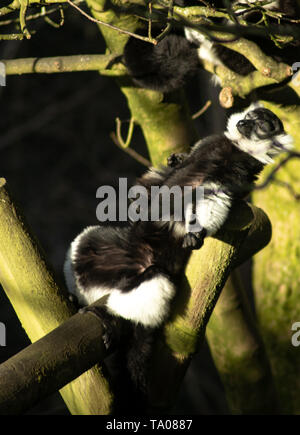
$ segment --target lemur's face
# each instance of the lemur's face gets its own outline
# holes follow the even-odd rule
[[[251,140],[256,141],[267,139],[280,134],[284,131],[282,122],[274,113],[267,109],[263,108],[258,108],[248,112],[243,119],[237,122],[236,126],[241,135]]]
[[[264,164],[272,163],[274,157],[283,152],[290,151],[293,147],[293,139],[284,130],[281,120],[271,111],[263,107],[258,103],[254,103],[242,112],[232,114],[228,120],[225,136],[233,141],[234,145],[238,147],[242,151],[247,153]]]

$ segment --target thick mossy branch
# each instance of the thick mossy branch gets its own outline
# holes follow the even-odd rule
[[[251,245],[257,242],[257,238],[247,239],[252,226],[257,229],[256,218],[264,221],[263,227],[267,233],[270,227],[267,217],[260,210],[241,202],[233,209],[226,225],[223,230],[218,233],[217,238],[208,238],[201,249],[193,253],[187,265],[185,278],[173,310],[173,319],[165,326],[165,338],[158,342],[153,367],[151,397],[151,402],[154,410],[168,410],[173,404],[178,390],[192,356],[196,350],[205,332],[205,328],[228,276],[234,265],[243,245],[244,255],[247,259],[260,248]]]
[[[226,391],[226,395],[231,411],[236,414],[278,413],[279,408],[271,370],[262,339],[260,334],[237,270],[234,270],[225,285],[219,299],[208,323],[206,333],[213,358]],[[262,249],[270,242],[272,232],[271,223],[263,210],[252,207],[255,218],[245,240],[240,249],[237,257],[233,263],[233,267],[237,267]]]
[[[218,76],[222,87],[230,90],[233,95],[237,95],[240,97],[244,97],[254,90],[261,87],[282,82],[287,79],[292,75],[292,70],[290,66],[284,63],[277,62],[272,58],[264,54],[258,45],[241,37],[236,41],[222,44],[246,57],[254,66],[257,70],[244,76],[234,72],[223,65],[214,65],[208,61],[203,61],[203,65],[206,70]],[[227,102],[228,96],[222,97],[222,92],[220,95],[220,101],[223,107],[230,107],[234,104],[232,99],[231,105],[223,101],[224,97]]]
[[[179,315],[166,329],[166,336],[170,337],[168,330],[189,331],[190,335],[194,335],[195,343],[187,344],[186,339],[181,342],[176,339],[174,343],[172,338],[166,340],[173,351],[185,355],[196,352],[196,343],[198,338],[203,336],[207,323],[217,299],[230,271],[236,264],[240,252],[243,247],[243,260],[251,257],[253,253],[258,251],[260,246],[255,246],[259,237],[253,237],[254,232],[259,230],[259,236],[261,235],[259,227],[255,221],[259,220],[265,232],[270,232],[270,225],[267,217],[260,209],[250,206],[242,201],[237,203],[231,211],[223,230],[219,232],[212,238],[208,238],[203,246],[199,251],[195,251],[191,257],[186,268],[186,274],[188,283],[191,290],[185,310],[183,315]],[[252,227],[255,229],[251,232],[251,239],[248,235]],[[205,263],[205,268],[200,267]],[[243,240],[247,237],[246,241]]]
[[[246,76],[243,76],[239,74],[234,72],[228,68],[222,65],[215,66],[215,65],[208,61],[204,60],[203,63],[204,69],[213,74],[215,74],[219,77],[221,84],[223,88],[227,87],[230,88],[232,93],[237,96],[244,97],[254,90],[260,87],[265,86],[272,84],[277,83],[274,79],[263,75],[258,71],[254,71]]]
[[[102,327],[101,322],[94,314],[87,313],[75,315],[47,335],[26,348],[0,365],[0,415],[15,415],[26,411],[44,398],[58,390],[103,359],[105,355],[105,347],[102,340]],[[102,404],[94,404],[93,414],[98,414]],[[91,387],[87,381],[86,388],[82,393],[82,400]]]
[[[277,62],[271,57],[266,55],[257,44],[251,41],[247,40],[243,38],[239,38],[238,40],[233,42],[221,44],[241,54],[248,59],[259,72],[264,76],[273,79],[277,82],[280,82],[286,79],[292,75],[292,71],[290,66],[284,63]]]
[[[14,203],[8,190],[4,179],[0,179],[0,282],[30,340],[34,342],[66,321],[75,311],[56,282],[54,277],[37,242],[31,234],[19,210]],[[112,397],[107,382],[103,377],[98,366],[90,370],[63,388],[61,393],[71,413],[76,414],[106,414],[111,411]],[[53,346],[52,351],[57,347]]]

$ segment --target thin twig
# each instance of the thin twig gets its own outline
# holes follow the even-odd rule
[[[231,24],[232,25],[224,24],[204,23],[199,26],[199,17],[203,23],[203,16],[208,17],[224,17],[229,18],[227,12],[218,11],[213,9],[209,9],[204,7],[190,7],[182,8],[175,6],[173,15],[177,22],[195,29],[198,29],[201,33],[205,31],[210,33],[216,31],[248,37],[249,36],[269,37],[269,31],[277,35],[293,36],[296,40],[300,35],[300,29],[296,26],[279,24],[270,24],[268,30],[265,26],[249,25]]]
[[[40,12],[30,15],[29,14],[26,18],[26,21],[42,18],[55,12],[61,9],[63,9],[64,6],[60,5],[58,6],[48,10],[46,10],[45,6],[42,7]],[[4,21],[0,21],[0,26],[10,25],[10,24],[14,23],[19,22],[19,18],[13,18],[15,19],[11,19]]]
[[[150,1],[148,5],[149,11],[148,30],[148,38],[152,39],[152,2]]]
[[[276,166],[270,173],[266,179],[262,183],[255,186],[254,189],[256,190],[260,190],[265,188],[270,182],[274,180],[274,177],[277,172],[288,163],[291,159],[296,158],[300,159],[300,152],[296,152],[292,151],[294,152],[289,152],[289,154],[281,161]]]
[[[118,147],[129,155],[141,164],[147,167],[151,167],[152,166],[151,162],[142,156],[134,150],[133,149],[128,147],[126,148],[125,148],[120,144],[116,135],[113,131],[110,135],[110,136],[112,140]]]
[[[231,2],[228,0],[224,0],[225,2],[226,9],[230,18],[234,22],[238,25],[240,24],[238,19],[236,15],[235,14],[234,10],[232,8]]]
[[[287,182],[274,178],[273,181],[274,184],[277,184],[287,189],[296,201],[299,201],[300,199],[300,193],[295,192],[295,191],[292,185],[291,185]]]
[[[44,21],[46,22],[53,27],[58,28],[62,27],[64,23],[65,19],[64,14],[64,10],[61,4],[58,8],[60,16],[60,20],[59,23],[54,22],[50,17],[46,16],[46,11],[44,7],[43,7],[45,12],[44,15]]]
[[[127,148],[130,144],[132,138],[134,127],[134,122],[135,122],[133,117],[132,116],[129,122],[129,126],[126,141],[124,141],[122,135],[121,131],[122,121],[117,116],[116,121],[116,135],[119,143],[123,148]]]
[[[0,17],[10,14],[20,9],[20,0],[13,0],[10,5],[3,7],[0,8]],[[51,5],[67,3],[67,0],[28,0],[28,5],[30,6],[34,5],[41,6],[51,6]],[[74,0],[75,3],[82,3],[86,0]]]
[[[208,100],[202,108],[198,111],[192,115],[192,119],[194,120],[201,116],[211,105],[212,104],[211,100]]]
[[[89,20],[93,22],[110,28],[119,32],[120,33],[126,34],[135,38],[138,39],[151,43],[155,46],[158,42],[155,38],[144,37],[140,35],[120,28],[111,24],[105,22],[101,20],[94,18],[85,12],[83,10],[70,0],[66,0],[67,4],[68,3],[79,12]]]
[[[31,35],[29,31],[26,26],[26,16],[28,5],[28,0],[19,0],[20,2],[20,11],[19,15],[21,30],[27,39],[31,39]]]
[[[170,31],[172,27],[173,11],[173,0],[170,0],[168,11],[167,24],[165,28],[156,38],[156,39],[158,42],[162,40]]]

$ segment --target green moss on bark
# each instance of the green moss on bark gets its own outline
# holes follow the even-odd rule
[[[262,205],[272,221],[273,229],[273,236],[270,245],[254,258],[253,278],[258,316],[261,329],[271,361],[284,413],[300,413],[300,380],[298,375],[300,364],[300,350],[291,345],[291,327],[293,323],[300,320],[300,227],[299,223],[300,213],[300,204],[285,187],[275,184],[270,184],[266,189],[255,192],[253,196],[255,203]],[[296,149],[300,150],[300,107],[279,107],[269,103],[264,104],[273,111],[282,119],[286,130],[294,137]],[[276,174],[276,179],[289,183],[296,192],[300,192],[300,179],[299,174],[300,164],[299,160],[292,160]]]
[[[53,275],[36,241],[31,234],[9,193],[4,179],[0,179],[0,281],[22,325],[31,341],[34,342],[66,321],[75,311],[57,284]],[[76,414],[107,414],[111,412],[112,406],[112,398],[107,381],[102,375],[100,366],[95,366],[94,368],[84,373],[61,390],[62,396],[71,413]]]

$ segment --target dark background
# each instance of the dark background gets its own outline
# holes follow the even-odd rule
[[[100,185],[118,186],[118,177],[128,177],[128,184],[133,183],[135,178],[145,171],[144,167],[116,147],[109,135],[115,128],[115,118],[119,116],[123,120],[129,120],[129,114],[125,98],[112,78],[103,77],[94,72],[45,75],[8,76],[6,87],[0,87],[0,176],[5,178],[22,208],[31,227],[44,249],[59,279],[63,279],[62,268],[66,251],[70,242],[85,226],[97,224],[95,211],[97,206],[96,191]],[[105,48],[98,27],[72,11],[67,11],[64,27],[56,29],[41,20],[35,22],[33,27],[39,31],[28,41],[0,42],[0,58],[45,57],[59,55],[103,53]],[[187,373],[174,413],[189,414],[223,414],[228,412],[222,387],[205,344],[196,356]],[[210,83],[210,76],[203,72],[190,82],[187,88],[187,94],[192,114],[196,112],[211,98],[212,105],[205,114],[195,121],[200,137],[222,130],[225,124],[225,116],[218,102],[218,93]],[[30,343],[1,287],[0,289],[0,321],[6,325],[7,337],[7,347],[0,347],[0,363],[16,353]],[[57,394],[43,401],[27,413],[31,414],[64,414],[68,412],[60,396]],[[136,127],[131,146],[144,156],[148,158],[143,136]]]

